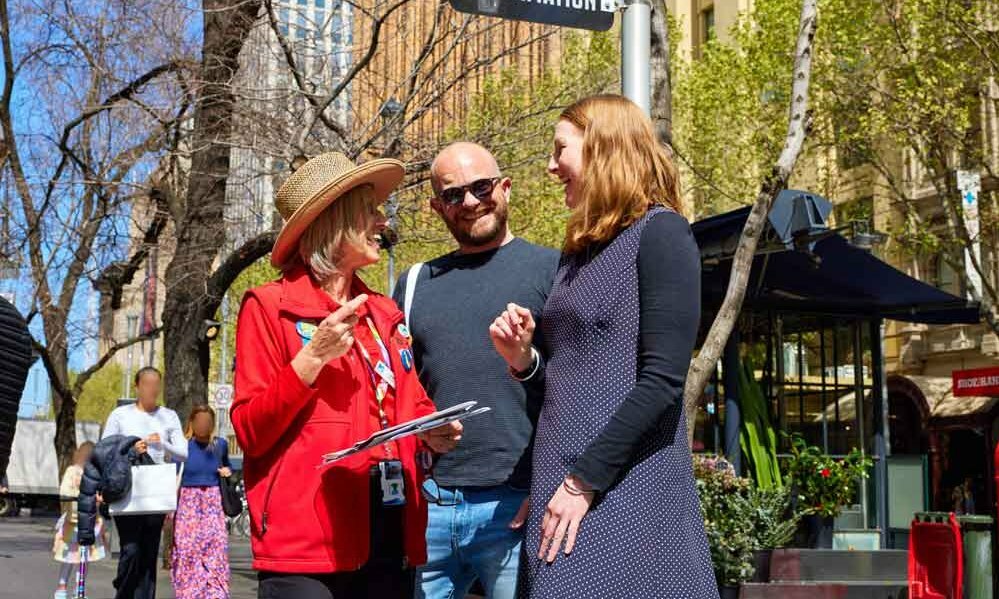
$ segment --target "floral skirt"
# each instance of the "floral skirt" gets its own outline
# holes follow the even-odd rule
[[[53,555],[56,562],[79,564],[82,548],[78,542],[78,517],[75,510],[63,512],[55,527],[55,535],[53,547]],[[106,555],[103,540],[103,519],[98,516],[95,520],[95,543],[87,548],[87,562],[102,560]]]
[[[172,552],[171,579],[177,599],[223,599],[229,596],[228,540],[219,487],[181,487],[174,522],[174,544]]]

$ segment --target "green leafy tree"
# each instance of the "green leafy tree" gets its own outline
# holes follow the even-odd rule
[[[997,201],[999,153],[995,131],[999,103],[995,75],[999,62],[999,37],[996,33],[996,4],[983,0],[956,3],[945,0],[886,2],[879,0],[822,0],[822,18],[813,43],[811,132],[792,185],[811,189],[835,200],[853,198],[861,188],[881,200],[865,211],[880,221],[891,237],[887,250],[899,261],[933,254],[948,264],[971,295],[983,303],[982,315],[999,332],[995,314],[999,300],[996,251],[999,241],[999,205]],[[700,215],[708,215],[750,203],[754,183],[782,149],[787,100],[785,83],[800,2],[795,0],[760,0],[734,28],[725,44],[715,39],[703,46],[700,59],[675,66],[675,144],[685,176],[685,190]],[[965,222],[955,176],[957,169],[981,172],[983,184],[979,199],[980,233],[976,238]],[[975,286],[967,276],[966,255],[982,284]],[[977,241],[982,257],[970,252]]]
[[[122,386],[123,369],[119,363],[112,361],[105,365],[86,380],[77,399],[76,413],[77,421],[97,422],[103,424],[112,410],[116,407],[118,399],[125,396]],[[71,384],[75,384],[78,374],[71,371],[70,378]]]
[[[450,140],[470,140],[482,143],[494,153],[504,174],[514,180],[510,208],[510,223],[514,233],[532,242],[557,248],[561,246],[568,212],[563,202],[563,190],[547,174],[546,165],[551,149],[552,131],[561,110],[576,99],[595,93],[613,91],[618,86],[618,50],[613,33],[586,33],[563,36],[560,69],[550,71],[532,84],[514,67],[489,77],[473,100],[468,120],[449,129],[447,136]],[[397,247],[398,267],[397,276],[411,264],[433,258],[454,248],[454,243],[446,228],[429,206],[432,191],[428,181],[420,181],[401,193],[399,211],[401,242]],[[384,260],[361,274],[374,289],[385,290],[386,264]]]

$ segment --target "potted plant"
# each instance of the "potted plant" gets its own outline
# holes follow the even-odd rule
[[[752,487],[749,492],[751,535],[754,542],[753,562],[754,570],[753,582],[770,582],[770,564],[773,550],[788,545],[795,535],[801,516],[793,509],[790,489],[786,487],[767,489]]]
[[[787,472],[798,511],[804,514],[802,519],[807,537],[806,546],[814,548],[832,548],[833,519],[839,515],[843,507],[854,498],[857,480],[867,477],[872,460],[854,447],[843,459],[836,459],[824,453],[820,448],[810,445],[798,434],[791,436],[791,457],[787,464]]]
[[[756,546],[750,529],[746,524],[751,515],[752,507],[749,498],[751,487],[749,479],[738,477],[731,464],[720,456],[694,456],[694,470],[706,534],[722,599],[737,598],[739,585],[753,576],[753,552]]]

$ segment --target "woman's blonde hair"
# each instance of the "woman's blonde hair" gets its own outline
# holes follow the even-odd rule
[[[622,230],[643,216],[651,206],[658,204],[683,214],[677,171],[665,147],[656,139],[651,122],[638,106],[623,96],[607,94],[587,97],[567,107],[559,116],[583,131],[582,178],[580,182],[580,200],[568,219],[564,248],[565,253],[577,253],[592,245],[609,241]]]
[[[364,227],[364,216],[370,204],[376,201],[374,189],[371,185],[363,185],[350,190],[321,212],[302,234],[299,241],[299,255],[303,263],[311,269],[313,275],[320,282],[326,281],[334,272],[339,261],[342,257],[342,249],[346,243],[362,248],[366,242],[368,232]]]
[[[216,424],[216,415],[214,410],[209,406],[205,404],[199,404],[193,406],[188,416],[184,431],[185,437],[190,441],[194,436],[194,421],[197,415],[203,413],[209,414],[212,422],[212,431],[214,432]],[[214,433],[212,436],[212,441],[214,444]]]

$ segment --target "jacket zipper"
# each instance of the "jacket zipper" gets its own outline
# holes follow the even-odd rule
[[[264,502],[261,519],[261,538],[266,534],[267,530],[268,509],[272,491],[282,468],[286,455],[282,454],[275,469],[274,475],[270,480],[265,497]]]

